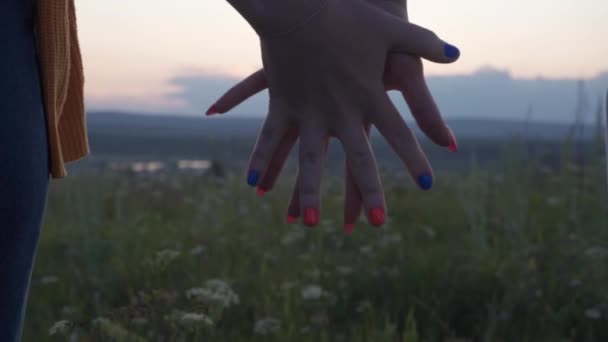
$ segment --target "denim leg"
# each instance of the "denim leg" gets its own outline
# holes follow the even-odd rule
[[[7,111],[6,105],[0,104],[0,114],[3,118],[0,128],[0,341],[18,341],[19,339],[31,274],[46,202],[49,179],[49,167],[45,120],[42,109],[31,105],[26,108],[12,108],[15,110]]]
[[[45,208],[49,181],[49,159],[46,124],[41,93],[33,30],[31,1],[8,0],[0,2],[0,41],[5,48],[0,55],[0,268],[0,342],[20,341],[25,308],[41,225]]]

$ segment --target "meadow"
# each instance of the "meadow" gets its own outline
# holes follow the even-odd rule
[[[361,220],[352,236],[342,233],[342,180],[333,174],[324,180],[322,222],[316,229],[285,223],[286,200],[291,190],[291,177],[283,177],[277,188],[261,199],[246,185],[240,173],[212,174],[155,173],[149,175],[115,171],[81,170],[69,178],[52,185],[27,314],[24,341],[460,341],[608,341],[608,195],[601,144],[585,144],[581,150],[572,140],[556,144],[558,153],[548,160],[520,141],[504,143],[492,165],[480,164],[474,153],[466,154],[465,167],[455,172],[446,167],[436,170],[436,185],[431,192],[420,192],[401,168],[382,169],[390,217],[385,227],[374,229]]]

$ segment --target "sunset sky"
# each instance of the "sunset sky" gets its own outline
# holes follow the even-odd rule
[[[123,106],[143,110],[172,111],[188,113],[194,110],[167,96],[176,90],[169,80],[182,76],[203,75],[241,77],[261,67],[258,42],[254,33],[225,0],[182,0],[178,1],[154,0],[77,0],[79,23],[87,80],[87,93],[91,106],[97,108],[119,108]],[[467,74],[487,66],[510,71],[515,77],[524,78],[590,78],[608,69],[608,0],[508,0],[464,0],[456,1],[434,0],[409,0],[410,19],[415,23],[431,29],[444,39],[458,46],[462,52],[462,58],[457,64],[445,66],[427,63],[426,70],[429,75]]]

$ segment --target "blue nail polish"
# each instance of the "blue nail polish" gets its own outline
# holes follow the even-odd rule
[[[432,188],[433,182],[431,175],[425,174],[418,177],[418,181],[420,186],[423,190],[429,190]]]
[[[248,174],[247,181],[248,185],[252,186],[253,187],[257,186],[259,181],[259,172],[255,170],[250,170]]]
[[[448,44],[446,43],[444,47],[444,53],[447,58],[452,59],[456,59],[460,57],[460,52],[458,48],[450,44]]]

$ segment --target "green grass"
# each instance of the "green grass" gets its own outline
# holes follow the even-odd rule
[[[284,182],[262,200],[240,178],[223,180],[183,175],[150,178],[115,174],[81,174],[53,184],[32,286],[24,341],[65,341],[70,334],[80,341],[531,341],[608,341],[608,201],[602,161],[594,161],[582,168],[565,159],[557,168],[542,167],[537,161],[520,162],[517,154],[505,155],[499,173],[483,171],[472,162],[470,170],[461,174],[438,173],[436,188],[426,194],[416,189],[402,171],[383,175],[391,222],[378,230],[361,221],[352,237],[342,235],[342,185],[339,179],[325,180],[321,226],[313,229],[284,223],[291,182]],[[222,279],[230,289],[213,287],[215,297],[205,290],[187,291],[193,288],[204,288],[209,280]],[[69,333],[50,335],[48,329],[61,319],[70,321]],[[214,322],[210,325],[198,320],[202,317],[183,313],[204,314]]]

